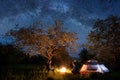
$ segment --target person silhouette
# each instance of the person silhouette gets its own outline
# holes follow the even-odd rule
[[[75,74],[79,73],[78,68],[77,61],[75,59],[72,63],[73,68],[72,69],[72,73]]]

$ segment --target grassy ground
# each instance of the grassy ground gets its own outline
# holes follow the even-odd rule
[[[96,73],[92,73],[88,75],[90,76],[86,75],[88,76],[83,76],[79,74],[75,74],[69,73],[62,74],[58,72],[50,72],[48,76],[50,78],[52,79],[50,80],[119,80],[120,78],[120,71],[117,72],[115,71],[112,72],[103,74]]]
[[[38,66],[30,65],[25,65],[23,66],[14,66],[0,67],[0,80],[119,80],[120,78],[120,71],[113,71],[109,73],[105,74],[98,74],[94,73],[89,75],[90,76],[83,76],[79,74],[75,74],[75,75],[71,73],[64,73],[56,72],[58,71],[52,72],[53,71],[47,72],[42,66],[42,68]]]

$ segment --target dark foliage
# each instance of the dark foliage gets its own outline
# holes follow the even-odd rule
[[[25,52],[24,52],[20,49],[16,48],[14,45],[10,44],[5,45],[1,44],[0,45],[0,65],[8,65],[23,64],[28,64],[43,65],[44,64],[45,65],[47,61],[48,60],[44,57],[40,55],[36,55],[30,56],[29,54],[25,54]]]
[[[116,16],[111,16],[107,17],[108,18],[101,20],[103,19],[98,19],[95,23],[93,27],[93,29],[90,33],[88,37],[89,43],[90,41],[89,49],[90,49],[96,53],[97,53],[97,58],[101,61],[113,66],[114,64],[114,66],[118,66],[120,62],[120,18]]]
[[[86,48],[83,48],[79,54],[79,58],[81,62],[81,63],[85,63],[87,60],[92,59],[95,57],[95,54],[90,53]]]

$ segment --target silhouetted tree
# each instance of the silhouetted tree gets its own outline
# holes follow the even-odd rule
[[[0,45],[0,63],[3,64],[7,64],[5,65],[12,64],[20,64],[21,62],[25,57],[26,56],[23,51],[15,47],[15,46],[11,44],[3,45],[4,44]]]
[[[104,62],[111,63],[109,64],[116,63],[120,63],[120,18],[116,16],[111,16],[103,20],[100,20],[100,19],[96,21],[93,27],[93,29],[89,34],[88,38],[89,42],[90,43],[88,47],[90,48],[88,49],[90,49],[97,53],[97,55],[98,59]]]
[[[47,61],[47,59],[39,54],[40,55],[29,56],[31,55],[27,54],[20,49],[15,47],[14,45],[10,44],[4,45],[0,43],[0,64],[2,65],[6,65],[21,64],[30,64],[41,65],[45,65]]]
[[[90,59],[94,59],[95,55],[94,53],[90,53],[86,48],[83,48],[79,54],[79,58],[81,62],[82,63],[83,63]]]

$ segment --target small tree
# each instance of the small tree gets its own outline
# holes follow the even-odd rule
[[[87,60],[92,59],[96,56],[95,55],[94,53],[90,53],[86,48],[83,48],[79,54],[79,58],[82,63],[86,62]]]

